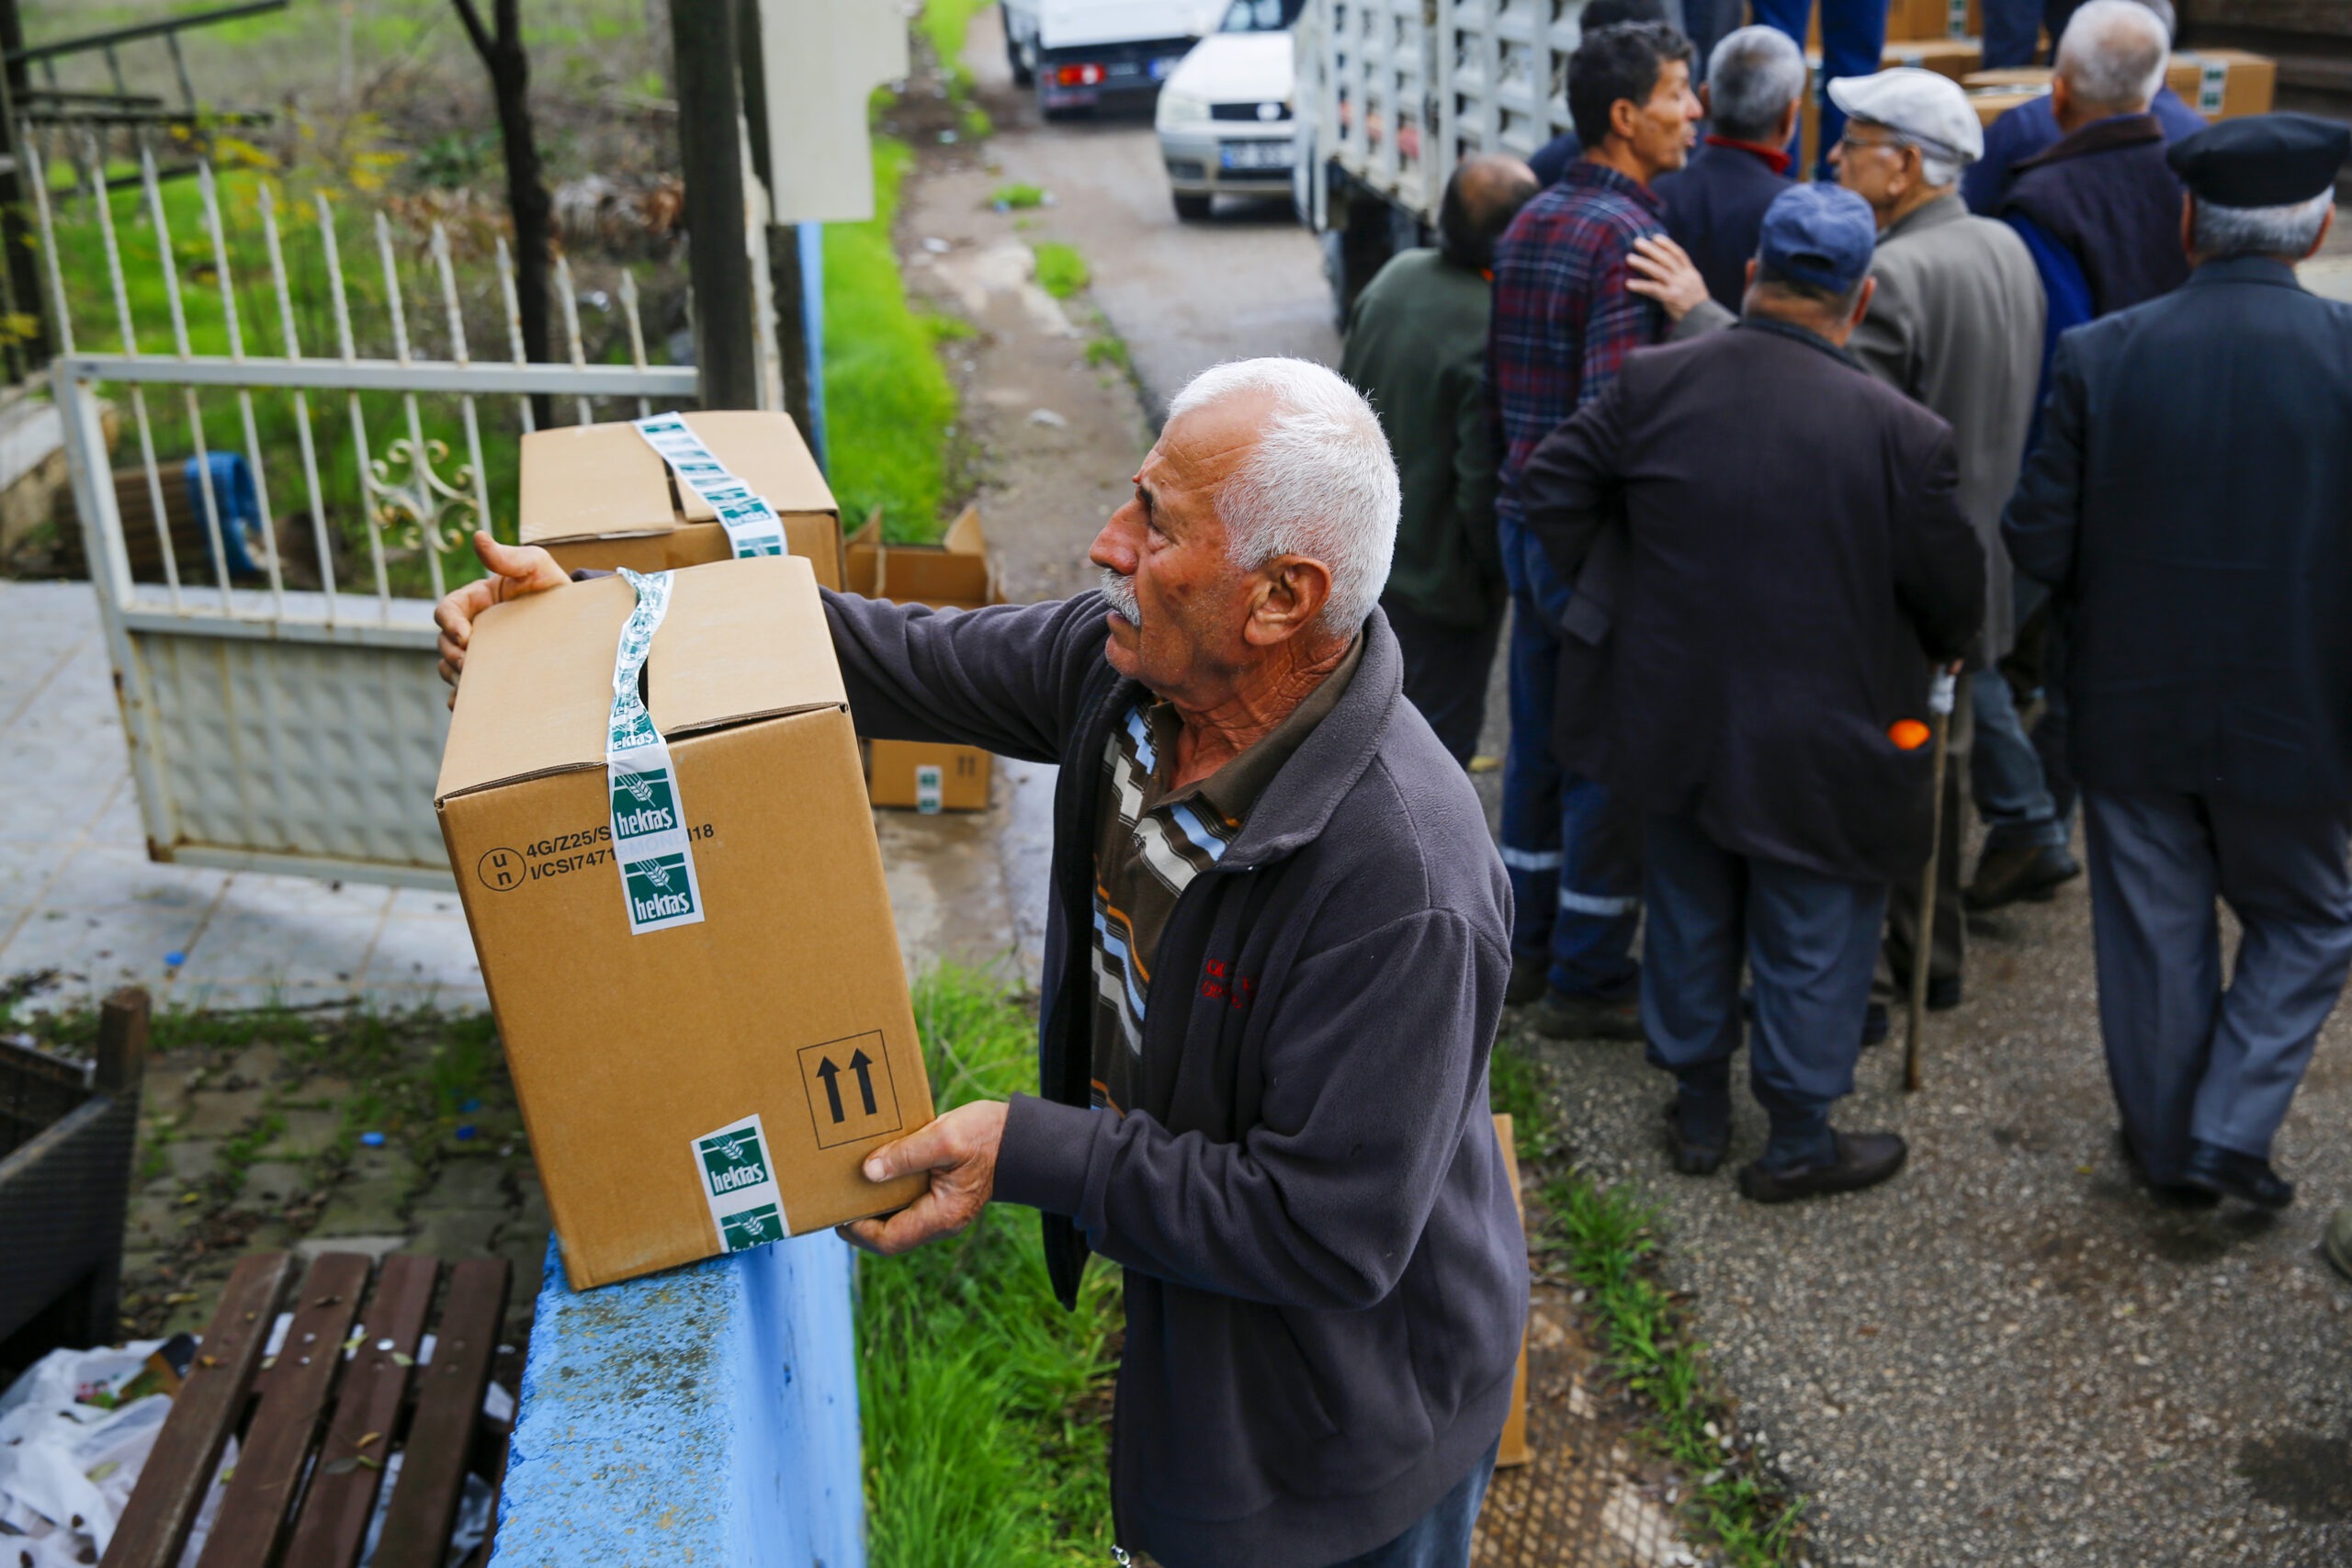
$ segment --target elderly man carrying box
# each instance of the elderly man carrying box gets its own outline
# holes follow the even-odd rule
[[[929,1169],[931,1191],[899,1214],[851,1226],[852,1240],[888,1255],[965,1227],[992,1198],[1042,1211],[1049,1272],[1067,1303],[1090,1249],[1123,1267],[1128,1327],[1114,1422],[1115,1539],[1174,1568],[1461,1568],[1507,1410],[1528,1292],[1524,1243],[1487,1108],[1487,1069],[1510,967],[1508,884],[1468,779],[1402,694],[1399,648],[1377,605],[1400,510],[1396,470],[1374,412],[1338,376],[1303,362],[1262,358],[1208,370],[1175,399],[1164,431],[1091,549],[1103,586],[1063,603],[938,613],[828,592],[824,604],[859,731],[875,737],[956,742],[1060,765],[1041,1024],[1041,1096],[967,1104],[868,1159],[874,1179]],[[439,605],[445,674],[458,677],[473,616],[496,601],[566,581],[544,552],[476,542],[492,573]]]

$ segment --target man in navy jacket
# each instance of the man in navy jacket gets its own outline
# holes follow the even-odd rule
[[[2291,268],[2323,243],[2350,132],[2340,125],[2284,114],[2226,121],[2174,146],[2171,164],[2190,189],[2183,237],[2195,271],[2180,289],[2070,332],[2058,345],[2040,442],[2005,517],[2004,534],[2018,570],[2050,584],[2068,625],[2072,756],[2085,800],[2102,1031],[2128,1147],[2141,1173],[2157,1189],[2285,1207],[2295,1190],[2271,1166],[2272,1143],[2352,963],[2352,882],[2346,866],[2352,818],[2352,309],[2304,292]],[[2245,933],[2225,987],[2215,897],[2230,904]]]
[[[1754,256],[1764,213],[1776,197],[1792,184],[1786,147],[1801,112],[1807,82],[1806,66],[1795,45],[1779,29],[1749,26],[1727,35],[1713,50],[1701,99],[1710,117],[1710,130],[1682,170],[1660,175],[1653,186],[1665,202],[1668,234],[1682,246],[1705,280],[1710,296],[1729,311],[1738,312],[1745,291],[1747,265]]]

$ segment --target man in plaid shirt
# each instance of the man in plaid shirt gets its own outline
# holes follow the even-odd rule
[[[1555,1037],[1641,1038],[1635,966],[1629,951],[1638,919],[1638,828],[1596,782],[1563,773],[1551,743],[1561,637],[1599,635],[1585,604],[1571,613],[1571,592],[1523,526],[1515,487],[1535,445],[1610,383],[1632,349],[1664,340],[1669,326],[1636,243],[1663,233],[1663,203],[1649,186],[1655,175],[1683,166],[1702,111],[1690,86],[1690,44],[1671,26],[1634,22],[1587,33],[1570,63],[1567,97],[1584,153],[1555,186],[1524,208],[1497,247],[1487,385],[1502,445],[1498,514],[1513,609],[1510,652],[1510,739],[1505,771],[1502,851],[1516,902],[1510,1000],[1531,1005],[1533,1025]],[[1721,312],[1695,312],[1674,330],[1679,334],[1720,324]]]

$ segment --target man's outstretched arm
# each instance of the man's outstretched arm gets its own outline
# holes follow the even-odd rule
[[[1062,739],[1076,723],[1079,689],[1106,632],[1100,596],[1087,594],[1068,602],[945,613],[821,590],[829,627],[858,731],[871,738],[971,744],[1009,756],[1058,761]],[[543,547],[504,546],[482,532],[474,544],[490,574],[447,594],[435,608],[441,675],[454,688],[460,681],[474,620],[494,604],[564,586],[571,579]]]

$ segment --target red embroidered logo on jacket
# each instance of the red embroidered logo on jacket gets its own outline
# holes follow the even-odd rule
[[[1255,976],[1230,975],[1226,961],[1212,959],[1205,961],[1199,995],[1205,1000],[1222,1000],[1237,1010],[1246,1010],[1253,1001],[1257,980]]]

